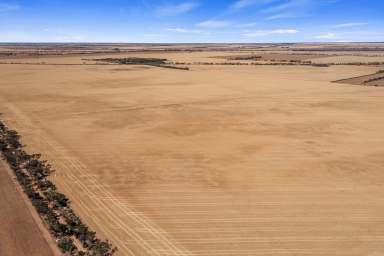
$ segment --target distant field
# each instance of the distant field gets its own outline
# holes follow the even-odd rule
[[[91,58],[130,57],[166,58],[175,61],[227,61],[216,57],[253,54],[249,47],[242,52],[238,46],[235,51],[169,52],[150,52],[82,55],[16,59],[31,63],[43,63],[47,65],[2,64],[0,71],[0,109],[6,122],[21,133],[29,151],[43,153],[57,171],[51,178],[71,200],[76,211],[101,237],[110,239],[119,249],[118,255],[151,255],[242,256],[269,255],[376,256],[384,253],[384,205],[382,186],[384,179],[384,89],[379,87],[341,86],[330,81],[372,74],[383,68],[379,66],[334,66],[328,67],[292,66],[224,66],[190,65],[190,71],[168,69],[139,65],[83,65],[96,63]],[[274,46],[273,51],[282,50],[282,46]],[[79,65],[49,65],[54,63]]]
[[[27,206],[26,202],[22,197],[21,191],[17,191],[15,187],[15,181],[12,181],[11,176],[9,175],[4,162],[0,159],[0,191],[1,195],[0,200],[0,256],[52,256],[57,255],[52,252],[52,250],[35,221],[30,211]],[[37,213],[35,213],[38,220],[38,217]]]
[[[380,62],[384,62],[384,56],[352,56],[349,55],[345,56],[336,56],[317,58],[311,59],[313,62],[318,63],[332,63],[343,64],[356,63],[360,63],[364,64],[365,63]]]

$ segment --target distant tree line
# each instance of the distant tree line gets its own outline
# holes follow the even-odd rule
[[[129,58],[109,58],[99,59],[95,59],[95,61],[100,61],[118,64],[131,65],[158,65],[167,64],[167,59],[157,58],[145,58],[131,57]]]
[[[262,56],[231,56],[226,58],[229,60],[258,60],[262,59]]]
[[[0,119],[0,149],[2,156],[8,163],[10,167],[16,175],[18,181],[45,223],[48,227],[50,232],[56,240],[60,250],[67,255],[76,256],[111,256],[115,253],[117,249],[113,247],[109,241],[103,241],[97,238],[95,233],[88,228],[74,212],[71,208],[69,200],[65,195],[59,192],[56,187],[47,177],[53,172],[51,165],[47,161],[41,160],[41,154],[29,154],[23,150],[24,147],[20,141],[20,135],[14,130],[9,129]],[[75,239],[79,242],[82,248],[78,248],[75,244]]]
[[[272,60],[271,62],[171,62],[171,64],[176,65],[208,65],[227,66],[225,65],[234,66],[299,66],[305,66],[324,67],[329,67],[329,65],[327,64],[319,64],[313,63],[309,61],[303,61],[293,60],[277,62]]]
[[[156,58],[145,58],[132,57],[128,58],[112,58],[96,59],[93,60],[97,61],[105,62],[123,65],[146,65],[159,67],[166,68],[184,70],[189,70],[189,68],[187,67],[182,67],[172,66],[172,63],[167,60],[168,59]]]

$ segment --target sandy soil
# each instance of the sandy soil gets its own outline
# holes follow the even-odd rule
[[[50,239],[47,231],[43,229],[43,225],[36,212],[32,209],[32,205],[28,205],[25,197],[20,189],[16,189],[17,185],[11,178],[10,171],[3,161],[4,160],[0,160],[0,192],[2,196],[0,198],[0,256],[56,256],[61,254],[57,250],[53,249],[53,241]]]
[[[0,72],[0,108],[9,124],[19,130],[30,150],[43,153],[57,171],[52,179],[71,198],[74,207],[81,217],[102,236],[110,239],[120,249],[120,255],[237,255],[316,255],[375,256],[384,254],[384,202],[383,198],[384,138],[384,89],[375,87],[339,86],[329,81],[374,73],[378,69],[371,67],[339,66],[327,68],[303,67],[234,67],[194,66],[191,71],[172,70],[141,66],[60,66],[2,65]]]

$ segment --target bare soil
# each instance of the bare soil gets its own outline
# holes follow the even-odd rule
[[[49,234],[44,227],[38,215],[22,193],[21,188],[18,188],[17,181],[12,179],[9,172],[11,172],[2,160],[0,160],[0,191],[2,196],[0,198],[0,256],[54,256],[61,255],[55,247],[54,241],[51,239]]]

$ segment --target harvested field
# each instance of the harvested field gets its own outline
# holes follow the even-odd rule
[[[1,194],[0,201],[0,256],[53,256],[58,255],[57,250],[51,249],[55,246],[51,240],[47,240],[50,234],[42,229],[42,222],[38,226],[39,217],[32,207],[32,205],[28,206],[26,198],[22,193],[21,189],[17,189],[16,181],[13,181],[10,175],[11,171],[6,169],[8,168],[4,162],[0,159],[0,190]]]
[[[23,134],[23,140],[31,152],[41,152],[56,170],[51,180],[72,200],[72,205],[83,220],[103,238],[108,238],[119,250],[118,255],[194,255],[198,256],[285,255],[334,255],[343,256],[380,255],[384,253],[384,201],[382,197],[384,140],[384,90],[357,86],[336,86],[330,81],[375,73],[379,68],[360,66],[334,66],[320,69],[315,67],[245,66],[234,67],[194,65],[189,72],[147,66],[85,65],[69,66],[3,64],[0,71],[0,108],[7,123]],[[227,56],[226,52],[169,53],[170,61],[175,56],[182,61],[188,59],[200,61],[221,55]],[[43,62],[82,63],[83,56],[57,57],[39,59]],[[134,54],[135,57],[164,58],[168,53],[149,53]],[[93,58],[107,58],[111,55],[101,54]]]
[[[384,56],[360,56],[346,55],[344,56],[334,56],[328,57],[314,58],[310,59],[313,63],[324,64],[329,64],[333,63],[338,64],[355,64],[359,63],[362,65],[369,63],[379,63],[383,64],[384,62]]]

